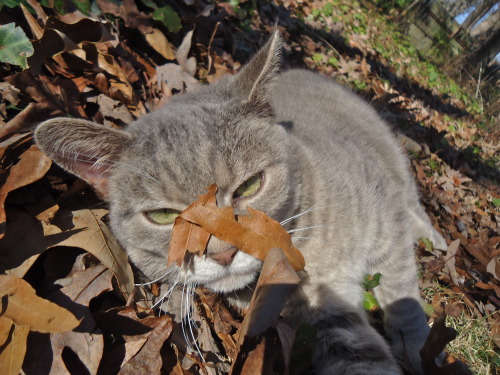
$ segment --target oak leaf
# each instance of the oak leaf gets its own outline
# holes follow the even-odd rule
[[[206,230],[180,217],[175,220],[168,256],[167,266],[169,266],[175,262],[179,266],[181,265],[186,252],[202,254],[207,245],[210,235]],[[191,209],[194,207],[211,203],[215,205],[216,201],[215,195],[217,188],[215,184],[213,184],[208,187],[208,193],[204,195],[199,196],[197,200],[187,207],[186,211]]]
[[[10,319],[18,325],[25,325],[30,326],[32,330],[40,332],[51,333],[62,332],[71,330],[78,326],[80,322],[75,316],[64,308],[57,305],[49,301],[37,296],[35,290],[25,281],[17,277],[8,275],[0,275],[0,292],[2,300],[2,317]]]
[[[200,227],[207,232],[224,241],[233,245],[240,250],[253,256],[263,261],[271,248],[281,248],[295,271],[303,269],[305,265],[305,261],[300,251],[292,245],[290,236],[280,224],[260,211],[247,207],[249,216],[240,216],[236,219],[232,207],[217,207],[215,197],[216,185],[210,185],[208,195],[202,196],[185,210],[180,215],[176,220],[173,231],[172,240],[170,244],[168,266],[175,261],[180,265],[180,255],[194,236],[192,232],[197,231],[196,226],[186,226],[182,220],[187,221]],[[195,244],[200,245],[201,241]]]

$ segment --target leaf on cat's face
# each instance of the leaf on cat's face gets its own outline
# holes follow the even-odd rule
[[[169,251],[168,266],[175,262],[180,266],[187,250],[193,253],[199,252],[202,242],[206,237],[200,236],[200,242],[191,239],[193,235],[194,227],[200,228],[222,240],[233,245],[240,250],[262,260],[266,258],[268,251],[274,248],[281,248],[292,266],[296,271],[304,268],[305,262],[301,252],[293,246],[289,235],[281,225],[263,212],[247,207],[250,216],[239,216],[237,222],[232,207],[217,207],[215,197],[216,185],[210,185],[208,194],[201,197],[180,214],[179,218],[175,222]],[[191,227],[184,222],[190,222]]]
[[[175,221],[170,244],[167,263],[168,267],[175,262],[179,266],[181,265],[184,259],[186,252],[197,253],[201,256],[203,253],[208,243],[210,237],[210,233],[201,227],[186,220],[179,216]],[[216,198],[215,194],[217,190],[217,186],[213,184],[208,187],[208,192],[206,195],[202,195],[185,210],[186,211],[200,205],[210,204],[215,205],[216,203]]]

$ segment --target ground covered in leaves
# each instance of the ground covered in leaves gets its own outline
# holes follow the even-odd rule
[[[193,332],[184,332],[168,315],[156,316],[151,307],[161,293],[155,284],[134,288],[132,268],[106,225],[107,209],[82,182],[63,172],[32,144],[32,127],[46,119],[63,115],[90,119],[108,126],[120,127],[167,102],[171,96],[235,72],[266,39],[277,21],[286,41],[285,56],[289,66],[313,69],[350,86],[374,105],[395,130],[411,156],[411,165],[422,192],[423,202],[434,224],[448,240],[448,249],[437,250],[424,238],[418,248],[423,293],[428,301],[431,319],[444,310],[448,324],[458,330],[458,338],[449,345],[449,363],[460,358],[477,374],[494,374],[500,366],[500,253],[499,126],[481,115],[479,103],[433,66],[421,58],[394,25],[395,14],[381,15],[375,6],[339,0],[333,1],[286,0],[277,2],[253,1],[216,2],[183,0],[160,5],[151,0],[114,2],[109,0],[52,2],[27,0],[22,7],[15,0],[1,10],[0,23],[32,40],[33,53],[17,53],[18,59],[0,65],[0,117],[0,289],[3,299],[10,298],[0,318],[1,373],[42,373],[71,373],[84,370],[88,373],[163,373],[174,374],[213,373],[214,367],[223,372],[256,373],[265,355],[281,367],[286,361],[280,347],[292,355],[292,373],[306,373],[315,332],[300,329],[295,336],[297,345],[292,349],[294,333],[276,320],[272,326],[254,327],[207,291],[199,290],[192,320],[198,323],[198,343],[211,365],[203,364],[196,351],[187,350],[185,337],[192,338]],[[274,254],[260,285],[284,273],[276,270],[284,254]],[[240,340],[248,330],[258,330],[266,345]],[[256,305],[249,315],[262,313]]]

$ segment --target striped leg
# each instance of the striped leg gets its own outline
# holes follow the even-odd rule
[[[382,274],[380,285],[375,290],[376,296],[384,312],[384,330],[390,341],[390,345],[395,358],[401,365],[413,374],[423,374],[421,367],[421,361],[419,352],[427,337],[429,330],[427,319],[420,302],[414,255],[413,256],[413,246],[403,253],[399,253],[397,258],[387,259],[385,263],[377,266],[377,270]]]

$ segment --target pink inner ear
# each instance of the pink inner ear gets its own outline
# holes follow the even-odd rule
[[[100,158],[96,157],[91,157],[78,155],[78,160],[62,157],[64,159],[63,164],[69,167],[70,172],[76,175],[93,187],[100,197],[107,198],[109,194],[108,183],[112,162],[110,161],[105,161],[106,164],[96,164]]]
[[[83,179],[91,185],[98,194],[100,196],[104,199],[108,197],[109,192],[108,187],[109,175],[110,167],[100,167],[98,168],[88,168],[86,175]]]

